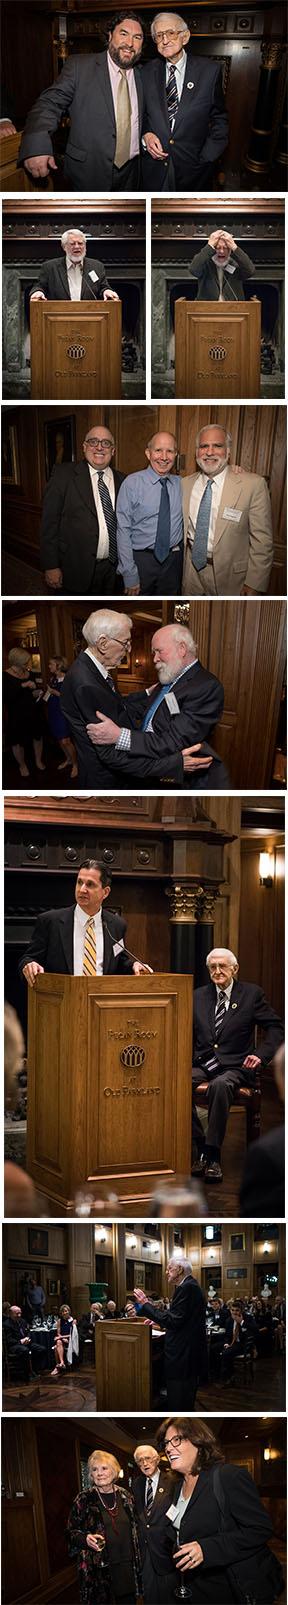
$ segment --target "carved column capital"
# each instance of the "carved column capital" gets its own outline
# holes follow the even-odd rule
[[[203,924],[210,924],[214,922],[215,904],[220,895],[220,889],[216,886],[205,890],[204,890],[201,902],[201,910],[199,907],[199,921]]]
[[[183,882],[177,880],[172,888],[166,888],[166,894],[170,901],[170,919],[171,923],[182,923],[196,924],[199,917],[199,908],[201,900],[203,896],[203,890],[202,886],[191,883]]]

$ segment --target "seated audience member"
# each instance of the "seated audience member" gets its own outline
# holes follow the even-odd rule
[[[37,1336],[30,1332],[29,1327],[22,1315],[21,1308],[11,1304],[10,1315],[5,1322],[5,1341],[8,1361],[12,1365],[14,1374],[21,1380],[28,1382],[39,1372],[43,1371],[46,1367],[45,1351],[37,1341]]]
[[[273,1334],[272,1311],[269,1307],[267,1300],[260,1297],[256,1297],[253,1313],[255,1332],[255,1346],[260,1357],[271,1355],[273,1350]]]
[[[209,1314],[212,1313],[213,1323],[213,1327],[210,1333],[209,1356],[209,1376],[213,1381],[219,1378],[221,1367],[221,1361],[225,1342],[230,1343],[233,1331],[233,1322],[231,1312],[221,1299],[213,1298],[210,1302],[210,1307]]]
[[[60,1308],[60,1314],[57,1323],[57,1333],[55,1341],[55,1354],[56,1364],[51,1374],[53,1376],[58,1376],[61,1372],[66,1370],[67,1364],[72,1365],[73,1361],[79,1358],[79,1344],[76,1319],[72,1316],[70,1307],[66,1304],[62,1304]],[[72,1344],[72,1352],[70,1358],[71,1342]]]
[[[238,980],[239,961],[231,951],[223,948],[215,948],[208,954],[206,962],[209,974],[209,984],[196,990],[194,997],[194,1037],[192,1083],[192,1136],[197,1149],[197,1158],[193,1166],[194,1174],[201,1175],[209,1184],[222,1182],[221,1153],[229,1111],[242,1085],[253,1088],[256,1070],[269,1064],[283,1038],[283,1029],[281,1020],[268,1002],[260,986]],[[205,1140],[197,1105],[197,1087],[207,1084],[208,1124]],[[255,1054],[253,1050],[255,1026],[264,1028],[265,1036]]]
[[[247,1153],[239,1200],[240,1214],[252,1218],[256,1216],[280,1219],[285,1216],[285,1126],[283,1122],[250,1146]],[[283,1043],[275,1054],[274,1067],[274,1076],[280,1100],[284,1104],[285,1092],[285,1052]]]
[[[253,1353],[257,1341],[255,1320],[243,1310],[241,1303],[232,1305],[231,1309],[232,1329],[231,1338],[224,1341],[222,1359],[221,1376],[225,1386],[234,1381],[234,1370],[235,1360],[241,1355],[247,1357]]]
[[[41,299],[54,300],[98,300],[119,299],[117,294],[109,287],[103,262],[86,256],[86,235],[78,228],[64,231],[61,237],[61,244],[64,255],[64,260],[58,257],[44,263],[38,271],[37,282],[33,286],[30,297],[32,301]]]
[[[273,1307],[272,1315],[273,1321],[274,1343],[275,1350],[283,1353],[285,1348],[286,1324],[286,1309],[285,1300],[279,1295],[277,1295]]]
[[[244,285],[246,280],[251,278],[255,273],[255,267],[251,259],[237,244],[233,236],[223,228],[214,230],[209,237],[208,241],[192,260],[190,267],[192,277],[197,279],[198,283],[197,295],[196,299],[218,301],[237,301],[245,299]]]

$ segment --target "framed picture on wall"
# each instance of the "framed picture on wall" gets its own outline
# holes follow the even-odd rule
[[[145,1288],[145,1265],[141,1262],[135,1262],[135,1286],[140,1287],[144,1292]]]
[[[229,1244],[230,1251],[241,1252],[245,1252],[246,1248],[246,1243],[245,1232],[236,1232],[231,1234]]]
[[[40,1256],[41,1258],[48,1257],[49,1243],[49,1235],[47,1230],[36,1228],[28,1228],[28,1251],[33,1257]]]
[[[53,468],[66,462],[74,462],[76,455],[76,441],[75,418],[74,414],[70,414],[48,419],[44,424],[45,462],[46,480],[50,478]]]
[[[4,413],[2,421],[2,480],[4,484],[14,486],[19,486],[21,482],[20,476],[19,455],[18,449],[17,428],[15,423],[11,423]]]

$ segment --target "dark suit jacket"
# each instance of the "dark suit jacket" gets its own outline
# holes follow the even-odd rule
[[[222,714],[224,697],[222,684],[197,660],[175,684],[172,710],[167,694],[153,716],[153,729],[152,733],[133,730],[131,737],[131,760],[137,759],[137,773],[141,762],[142,779],[148,779],[155,771],[153,766],[157,760],[157,775],[168,783],[187,784],[190,790],[207,788],[218,789],[230,783],[224,766],[208,742],[212,727]],[[209,770],[184,776],[181,750],[201,740],[203,756],[213,755],[213,762]],[[134,721],[138,715],[142,719],[150,704],[145,693],[126,699]],[[170,752],[169,775],[161,774],[161,765]],[[152,704],[155,696],[155,689],[149,695]]]
[[[217,62],[188,54],[184,84],[172,135],[168,119],[166,89],[166,63],[159,56],[143,68],[144,107],[143,134],[149,130],[160,138],[163,150],[169,153],[168,161],[155,160],[143,151],[143,170],[144,188],[158,191],[164,186],[173,190],[180,185],[191,190],[197,185],[204,185],[214,164],[227,145],[228,133],[228,120],[225,110],[222,83],[222,73]]]
[[[223,1526],[218,1501],[214,1491],[213,1480],[215,1476],[214,1468],[200,1472],[198,1481],[180,1524],[180,1542],[184,1544],[196,1540],[201,1546],[204,1558],[200,1574],[207,1587],[207,1600],[213,1600],[213,1578],[217,1588],[216,1601],[226,1597],[225,1589],[221,1593],[221,1574],[229,1567],[235,1568],[235,1584],[247,1572],[246,1590],[253,1598],[257,1588],[256,1598],[273,1599],[275,1595],[258,1592],[260,1571],[263,1562],[267,1566],[270,1559],[266,1546],[273,1532],[270,1518],[261,1502],[256,1485],[248,1472],[242,1467],[228,1463],[220,1466],[221,1491],[225,1501],[225,1517]],[[175,1548],[175,1531],[170,1523],[172,1553]],[[181,1484],[174,1490],[174,1500],[176,1504]],[[235,1589],[235,1599],[239,1595]]]
[[[33,285],[30,295],[38,290],[42,290],[48,300],[65,300],[70,299],[70,293],[65,252],[60,256],[43,263],[39,271],[37,279]],[[106,275],[105,267],[102,261],[85,256],[83,266],[81,299],[87,300],[102,299],[104,290],[110,287]],[[94,271],[97,276],[97,282],[89,278],[89,274]]]
[[[254,1029],[256,1025],[265,1029],[265,1037],[256,1050],[263,1066],[268,1066],[283,1038],[283,1028],[281,1020],[266,999],[262,989],[252,983],[242,982],[236,979],[233,984],[229,1007],[218,1038],[217,1056],[220,1069],[232,1068],[241,1070],[244,1060],[248,1054],[254,1051]],[[215,1009],[217,998],[216,986],[211,981],[206,986],[196,989],[194,996],[194,1037],[193,1060],[195,1067],[203,1065],[204,1059],[215,1053]],[[245,1079],[253,1078],[253,1072],[245,1072]]]
[[[132,1490],[137,1512],[142,1560],[144,1559],[146,1547],[148,1548],[153,1567],[156,1573],[163,1575],[170,1569],[171,1553],[170,1529],[166,1516],[166,1512],[173,1500],[174,1496],[175,1478],[161,1467],[157,1491],[154,1500],[148,1515],[145,1502],[146,1477],[142,1473],[137,1477]]]
[[[70,126],[64,164],[64,176],[73,190],[107,191],[111,188],[116,142],[116,128],[113,99],[107,62],[107,51],[99,54],[69,56],[58,79],[40,95],[28,116],[19,153],[19,164],[34,155],[53,154],[52,135],[58,127],[63,113],[70,116]],[[141,129],[143,100],[141,75],[136,67],[135,76],[139,108],[139,124]]]
[[[207,243],[201,251],[197,253],[191,262],[190,269],[192,277],[198,280],[197,300],[219,300],[219,283],[216,264],[213,259],[215,255],[215,248]],[[243,281],[254,276],[256,267],[246,253],[238,246],[236,252],[231,252],[231,262],[235,265],[236,271],[232,275],[224,270],[222,294],[225,300],[240,300],[245,299]]]
[[[181,747],[200,740],[222,709],[223,697],[221,684],[207,671],[196,665],[184,675],[175,689],[179,695],[178,733],[174,728],[176,721],[170,715],[164,698],[155,715],[155,735],[132,730],[131,751],[117,751],[114,746],[94,747],[87,734],[86,726],[89,721],[95,722],[96,711],[105,712],[123,727],[131,728],[134,719],[142,718],[148,707],[146,692],[129,696],[125,700],[114,694],[90,659],[83,653],[65,676],[61,696],[61,706],[70,724],[81,766],[81,784],[85,786],[92,784],[104,786],[111,784],[140,786],[157,780],[161,784],[183,783],[183,769]],[[226,773],[216,755],[214,763],[204,776],[211,782],[211,770]],[[204,751],[208,753],[213,750],[204,741]],[[191,678],[194,677],[192,696],[191,691]],[[193,775],[189,779],[190,788]]]
[[[55,466],[45,490],[40,533],[40,560],[43,570],[60,567],[63,573],[63,588],[68,594],[89,595],[98,546],[99,528],[88,463],[84,461],[79,463],[65,463]],[[116,499],[124,476],[113,469]]]
[[[241,1216],[262,1219],[268,1213],[269,1217],[278,1219],[285,1217],[285,1128],[284,1124],[276,1128],[249,1146],[246,1159],[240,1194],[240,1206]]]
[[[25,964],[34,961],[39,962],[48,973],[73,974],[73,939],[75,904],[71,907],[47,911],[38,916],[29,944],[19,962],[19,971],[21,976]],[[111,911],[106,915],[103,908],[103,934],[104,942],[103,973],[131,973],[133,968],[133,960],[129,958],[124,948],[120,954],[114,954],[113,945],[125,937],[126,923],[121,917]]]
[[[150,1302],[143,1305],[143,1316],[150,1315],[165,1332],[165,1367],[166,1377],[170,1379],[179,1375],[184,1378],[207,1378],[207,1346],[205,1317],[206,1319],[206,1303],[201,1287],[191,1274],[175,1290],[169,1310],[160,1311]]]

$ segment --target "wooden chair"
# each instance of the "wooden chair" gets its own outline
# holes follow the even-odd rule
[[[257,1067],[255,1073],[255,1079],[253,1087],[240,1087],[236,1098],[231,1106],[232,1110],[240,1107],[244,1107],[246,1112],[246,1132],[247,1146],[259,1138],[260,1134],[261,1112],[261,1084],[259,1067]],[[204,1080],[197,1089],[195,1102],[199,1107],[205,1108],[209,1082]],[[255,1027],[254,1040],[254,1052],[257,1053],[257,1027]]]

